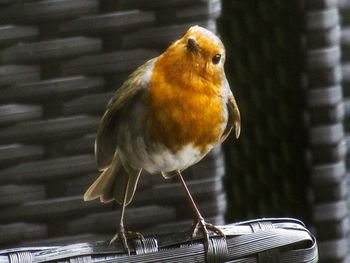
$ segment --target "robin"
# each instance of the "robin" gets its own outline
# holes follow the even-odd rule
[[[125,208],[132,201],[142,169],[151,173],[161,173],[165,179],[177,176],[184,189],[195,215],[195,222],[193,226],[192,238],[196,236],[200,229],[203,234],[206,247],[208,247],[209,238],[208,229],[224,236],[223,232],[217,227],[206,222],[199,211],[180,173],[185,169],[201,160],[213,147],[223,142],[233,129],[236,137],[240,136],[240,113],[224,72],[225,50],[222,42],[215,34],[204,28],[197,26],[193,26],[178,40],[173,43],[159,56],[150,60],[135,70],[115,93],[109,102],[98,129],[95,144],[95,154],[98,168],[102,173],[85,193],[83,200],[87,201],[99,198],[101,202],[109,202],[114,200],[121,205],[121,210],[117,233],[110,241],[121,240],[126,250],[130,254],[127,238],[136,237],[143,238],[140,233],[125,230],[123,221]]]

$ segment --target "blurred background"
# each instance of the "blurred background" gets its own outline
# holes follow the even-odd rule
[[[288,1],[266,0],[80,0],[0,0],[0,248],[34,245],[47,245],[110,239],[116,230],[119,208],[116,204],[101,204],[97,201],[84,203],[81,196],[98,174],[93,154],[93,146],[96,129],[110,97],[136,67],[160,53],[192,25],[201,25],[219,34],[227,48],[226,73],[241,110],[242,120],[242,133],[238,141],[231,137],[222,148],[217,148],[204,160],[186,172],[185,179],[207,221],[217,224],[264,217],[295,217],[303,220],[318,238],[321,262],[349,262],[348,166],[350,99],[350,2],[346,0],[302,0]],[[160,176],[143,174],[134,202],[126,211],[125,228],[144,232],[188,230],[192,223],[192,215],[180,184],[173,180],[165,180]]]

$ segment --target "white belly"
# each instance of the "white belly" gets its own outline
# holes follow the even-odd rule
[[[149,172],[153,173],[154,172],[161,172],[159,171],[168,172],[178,170],[182,170],[196,163],[202,159],[206,153],[201,153],[198,148],[191,145],[188,145],[183,148],[175,153],[170,151],[167,149],[163,149],[157,153],[151,153],[149,156],[148,161],[144,163],[144,169]]]
[[[127,162],[133,167],[137,168],[141,168],[145,170],[150,173],[167,172],[185,169],[201,160],[207,153],[211,148],[209,148],[207,152],[201,152],[198,148],[191,145],[184,146],[183,148],[175,152],[171,151],[163,146],[152,147],[152,149],[148,149],[145,144],[141,138],[138,139],[140,140],[134,141],[125,148],[118,150],[122,160]]]

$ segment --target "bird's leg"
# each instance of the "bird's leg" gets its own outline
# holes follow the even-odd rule
[[[129,183],[129,181],[125,186],[124,190],[124,194],[123,203],[122,203],[120,216],[119,223],[117,227],[117,231],[113,238],[111,239],[110,244],[111,244],[116,241],[119,240],[121,241],[123,245],[125,250],[128,254],[130,257],[130,250],[127,242],[127,238],[138,238],[144,240],[144,238],[142,234],[138,232],[129,231],[125,231],[124,225],[123,220],[124,222],[124,217],[126,204],[127,190]]]
[[[195,221],[192,230],[192,239],[194,239],[197,235],[199,230],[201,230],[204,238],[204,244],[206,248],[207,249],[208,249],[209,241],[209,235],[208,230],[210,230],[214,232],[223,237],[225,237],[225,235],[221,229],[214,225],[209,223],[206,223],[199,210],[193,199],[193,198],[180,172],[181,171],[177,171],[177,175],[185,191],[195,216]]]

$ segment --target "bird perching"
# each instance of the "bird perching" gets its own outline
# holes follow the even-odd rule
[[[221,40],[213,33],[204,28],[197,26],[193,26],[178,40],[173,43],[159,56],[150,60],[135,70],[115,93],[109,102],[98,129],[95,144],[95,154],[98,168],[103,172],[84,194],[84,201],[100,198],[101,202],[108,202],[114,200],[121,204],[121,214],[117,232],[110,242],[120,239],[128,253],[130,253],[127,242],[128,237],[143,237],[138,232],[125,231],[123,222],[125,207],[132,201],[142,169],[151,173],[160,173],[166,178],[177,176],[185,191],[195,216],[195,222],[193,228],[193,238],[201,230],[207,248],[209,240],[208,229],[222,235],[222,231],[217,227],[204,221],[183,179],[181,172],[199,161],[215,146],[222,143],[233,129],[237,139],[240,134],[241,124],[240,113],[224,72],[225,50]]]

